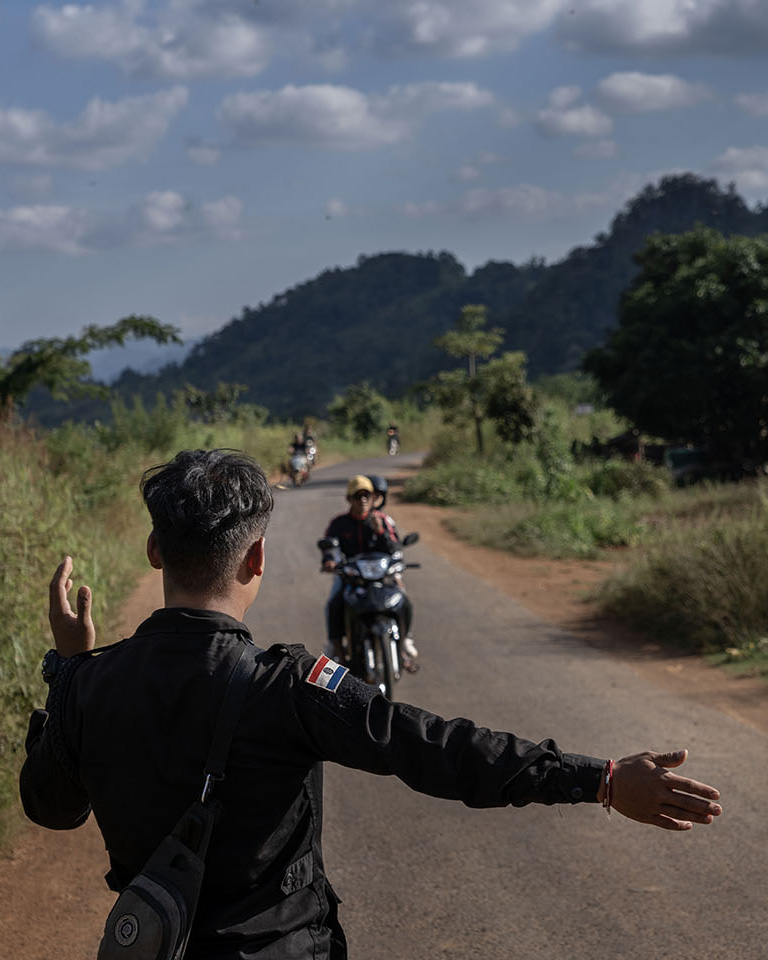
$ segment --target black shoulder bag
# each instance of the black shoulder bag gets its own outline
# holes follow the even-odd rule
[[[169,835],[165,837],[147,861],[142,870],[120,894],[108,916],[96,960],[182,960],[186,950],[203,880],[206,853],[217,813],[218,803],[209,801],[213,784],[223,778],[232,737],[255,669],[253,658],[245,655],[255,647],[249,643],[244,646],[228,680],[204,772],[205,779],[201,798],[190,805]]]

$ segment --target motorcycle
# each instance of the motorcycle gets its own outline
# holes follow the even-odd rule
[[[378,687],[389,699],[393,699],[394,685],[400,678],[403,668],[402,642],[405,636],[402,618],[404,594],[396,579],[406,568],[420,568],[420,563],[404,563],[402,549],[390,554],[370,553],[344,558],[339,549],[339,541],[335,538],[325,538],[318,541],[318,546],[324,553],[335,551],[338,558],[337,567],[332,572],[342,579],[345,631],[342,641],[344,663],[355,676]],[[419,534],[414,532],[407,535],[402,542],[403,548],[419,541]]]
[[[305,453],[296,452],[291,455],[289,461],[289,475],[294,487],[298,487],[305,483],[309,477],[309,469],[307,457]]]
[[[399,438],[395,434],[391,434],[387,436],[387,454],[390,456],[394,456],[398,454],[399,450]]]

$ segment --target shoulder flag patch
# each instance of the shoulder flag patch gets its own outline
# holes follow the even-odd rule
[[[349,669],[323,655],[321,655],[317,660],[306,678],[306,682],[326,689],[332,692],[335,692]]]

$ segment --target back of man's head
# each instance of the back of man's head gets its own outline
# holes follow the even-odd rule
[[[142,478],[140,487],[152,520],[157,545],[166,575],[178,586],[190,591],[214,595],[222,595],[231,583],[249,546],[264,535],[274,504],[271,487],[262,469],[256,461],[238,450],[209,450],[181,451],[169,463],[150,468]]]

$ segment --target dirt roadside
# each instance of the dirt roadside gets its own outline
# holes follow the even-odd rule
[[[401,531],[418,530],[428,548],[475,576],[480,577],[514,597],[530,611],[629,662],[633,669],[676,696],[713,707],[767,734],[768,730],[768,684],[758,678],[736,679],[694,657],[673,653],[598,618],[585,598],[613,566],[609,563],[579,562],[523,559],[462,543],[449,534],[442,523],[447,513],[437,508],[401,503],[394,491],[390,504]],[[101,879],[108,866],[101,839],[92,817],[81,831],[55,833],[31,826],[20,831],[11,853],[0,860],[0,956],[18,960],[59,960],[66,944],[67,960],[94,960],[99,933],[114,898]],[[119,632],[126,636],[154,609],[162,604],[161,577],[153,570],[142,579],[123,609]]]

